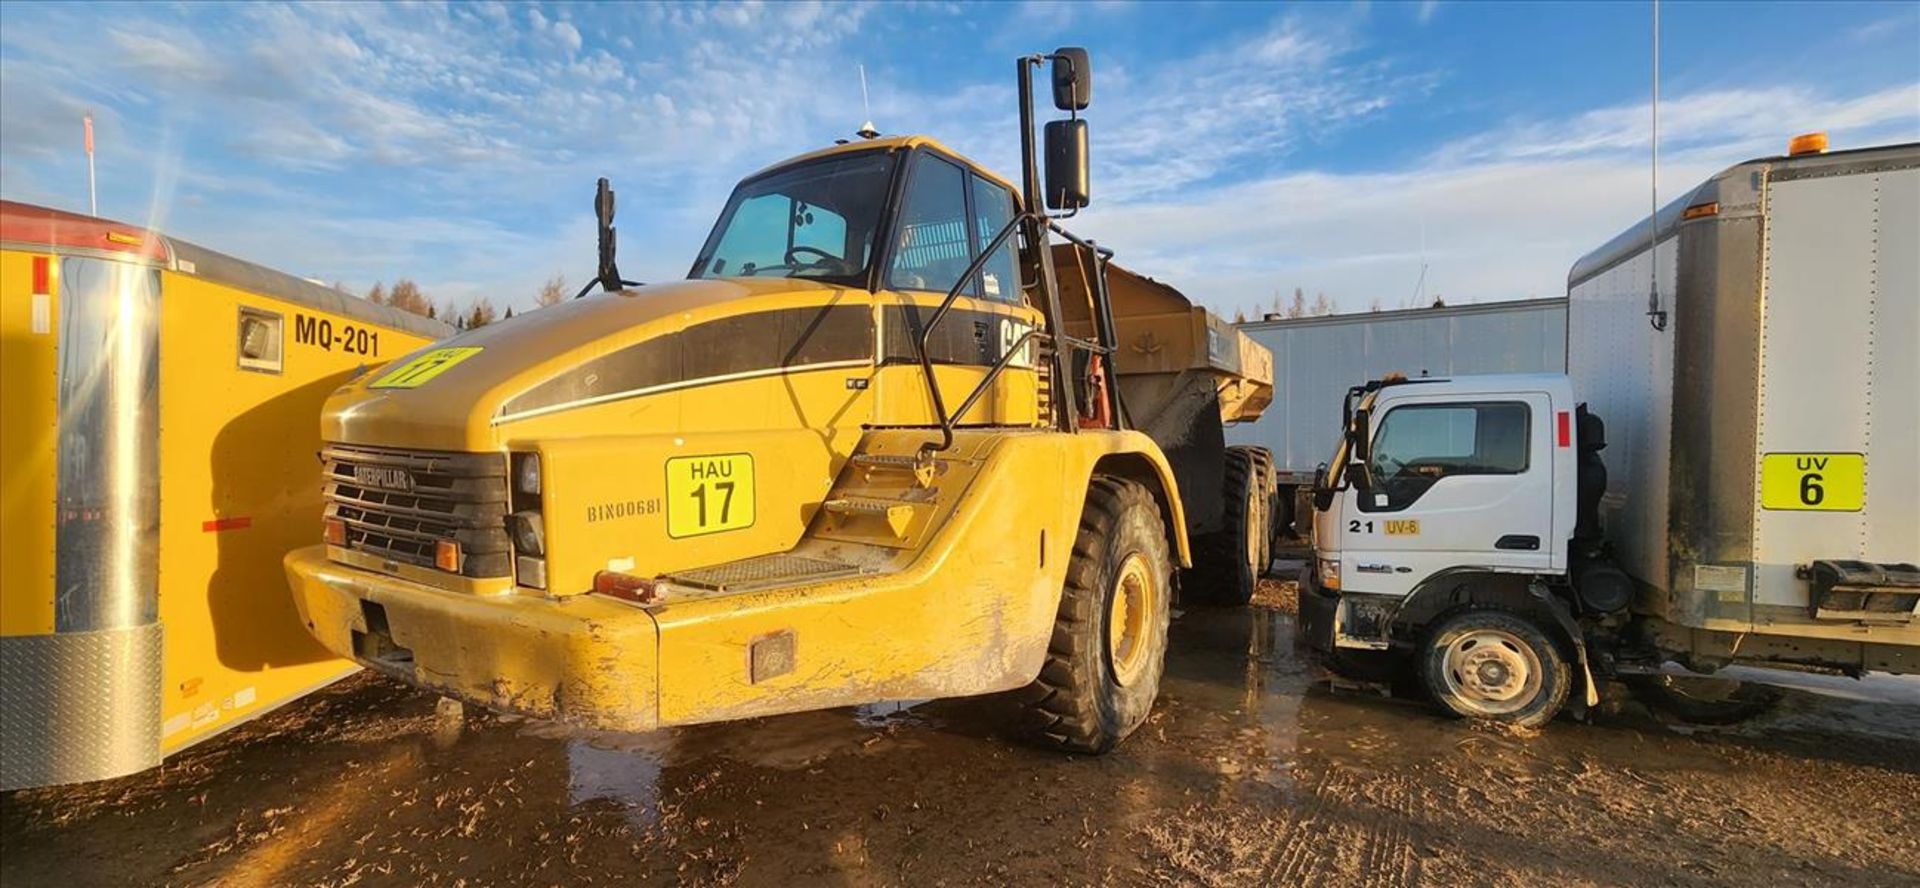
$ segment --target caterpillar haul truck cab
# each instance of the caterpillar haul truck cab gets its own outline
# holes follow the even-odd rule
[[[1375,381],[1349,391],[1345,439],[1316,487],[1315,561],[1302,576],[1302,640],[1326,653],[1335,672],[1382,679],[1411,666],[1436,701],[1456,714],[1535,726],[1550,720],[1566,700],[1596,702],[1596,681],[1620,677],[1710,718],[1735,717],[1744,701],[1671,689],[1666,662],[1707,674],[1731,663],[1851,674],[1920,672],[1920,457],[1920,252],[1920,143],[1842,152],[1799,152],[1734,165],[1578,262],[1569,274],[1568,373]]]
[[[863,138],[789,160],[748,177],[736,188],[684,283],[627,288],[613,263],[612,197],[602,181],[600,293],[455,336],[337,391],[321,417],[327,480],[326,543],[288,555],[286,568],[309,628],[327,648],[421,687],[491,708],[607,729],[641,730],[886,700],[960,696],[1020,689],[1035,733],[1068,750],[1110,749],[1146,718],[1158,689],[1177,568],[1189,563],[1188,510],[1175,469],[1151,436],[1130,428],[1110,363],[1117,350],[1103,282],[1107,254],[1061,230],[1040,206],[1071,212],[1086,203],[1086,122],[1074,116],[1046,124],[1044,186],[1034,138],[1033,73],[1050,61],[1055,106],[1070,113],[1086,108],[1092,79],[1083,49],[1018,59],[1024,176],[1018,187],[924,137]],[[1084,246],[1093,263],[1077,316],[1066,309],[1050,238]]]
[[[347,377],[453,332],[442,323],[384,307],[136,225],[39,206],[0,201],[0,569],[0,791],[105,779],[153,768],[171,755],[359,670],[313,641],[290,602],[281,563],[285,553],[308,542],[323,510],[314,413]]]

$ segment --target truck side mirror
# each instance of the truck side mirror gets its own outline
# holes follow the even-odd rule
[[[1083,111],[1090,105],[1091,93],[1091,72],[1089,55],[1087,49],[1076,47],[1061,47],[1051,55],[1051,73],[1053,100],[1056,108],[1063,111]]]
[[[1357,463],[1364,464],[1370,462],[1370,441],[1369,426],[1370,410],[1366,408],[1358,408],[1353,411],[1353,418],[1348,430],[1350,449],[1349,464]]]
[[[1048,121],[1044,131],[1046,165],[1045,172],[1045,201],[1049,209],[1077,210],[1089,204],[1088,161],[1088,123],[1082,119]]]

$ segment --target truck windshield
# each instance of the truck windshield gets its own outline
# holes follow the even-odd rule
[[[863,151],[814,161],[776,171],[741,183],[734,191],[691,272],[690,278],[749,277],[775,276],[823,280],[858,286],[864,283],[895,164],[894,152]]]

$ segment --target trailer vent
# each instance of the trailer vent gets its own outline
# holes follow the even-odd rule
[[[508,501],[506,459],[501,454],[472,454],[327,445],[322,451],[327,519],[338,519],[345,527],[345,547],[399,563],[436,569],[436,547],[443,541],[457,542],[462,556],[458,573],[470,577],[502,577],[512,575],[511,549],[504,522]]]

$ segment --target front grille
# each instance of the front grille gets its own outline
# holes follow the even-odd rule
[[[508,507],[507,465],[504,455],[458,453],[329,445],[323,448],[326,516],[344,522],[347,548],[401,563],[435,568],[435,545],[441,540],[457,540],[463,554],[460,574],[469,577],[502,577],[511,575],[512,552],[504,521]]]

